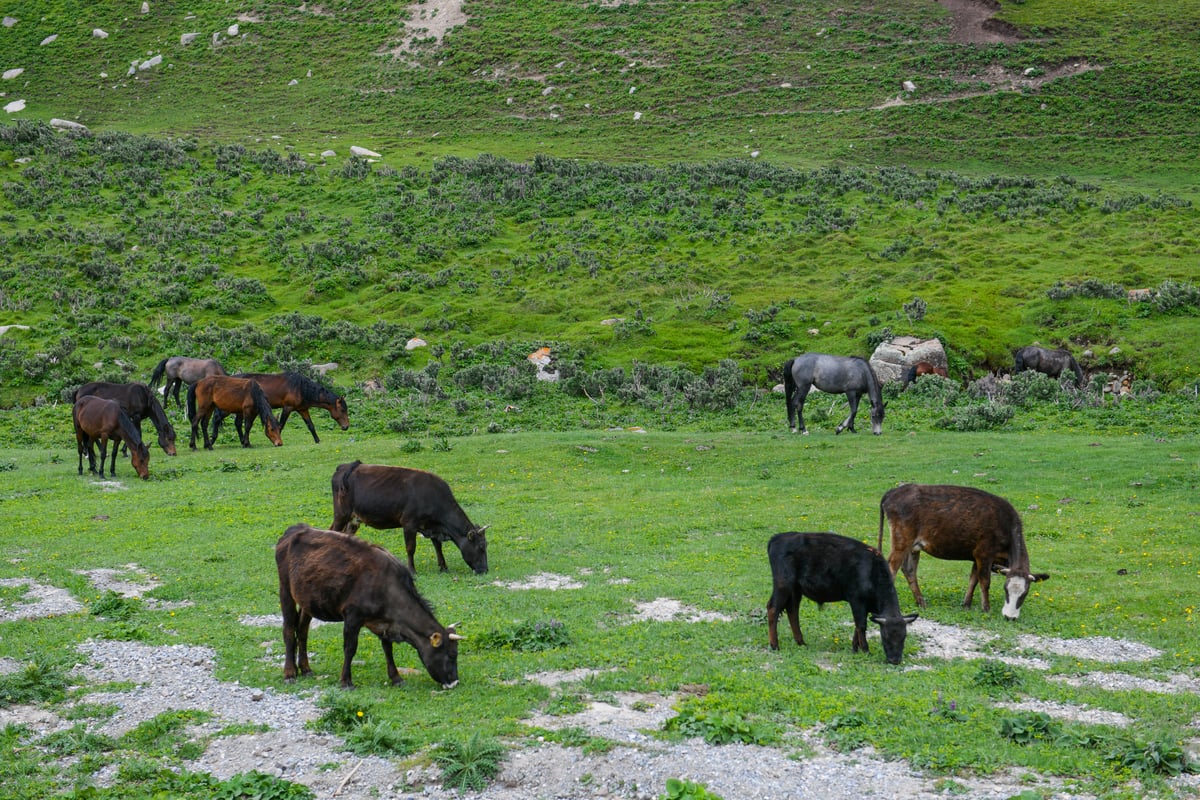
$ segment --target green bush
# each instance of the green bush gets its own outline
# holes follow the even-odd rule
[[[668,778],[665,785],[666,792],[658,796],[657,800],[723,800],[720,796],[709,791],[704,785],[687,780],[675,778]]]
[[[465,740],[453,740],[441,743],[433,750],[433,758],[442,771],[442,782],[444,786],[462,791],[483,789],[498,772],[506,751],[500,743],[492,739],[480,736],[477,731]]]

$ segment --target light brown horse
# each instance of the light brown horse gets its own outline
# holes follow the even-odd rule
[[[930,374],[934,374],[944,377],[948,377],[948,371],[945,367],[937,366],[927,361],[918,361],[907,368],[904,373],[903,382],[901,389],[902,393],[907,388],[910,383],[920,376]]]
[[[103,477],[109,441],[112,440],[112,456],[109,474],[115,478],[115,464],[119,449],[119,442],[124,442],[129,450],[133,468],[142,479],[148,479],[149,450],[140,437],[140,433],[130,418],[116,401],[90,395],[79,398],[74,405],[72,415],[79,457],[79,474],[83,475],[83,456],[86,450],[90,472],[96,473],[95,443],[99,442],[100,450],[99,475]]]
[[[209,432],[209,422],[216,409],[232,414],[237,414],[245,427],[239,430],[242,447],[250,447],[249,435],[255,415],[261,419],[266,435],[275,446],[282,445],[279,422],[273,414],[266,396],[257,382],[249,379],[215,375],[203,378],[189,387],[187,395],[187,411],[191,426],[190,449],[196,450],[197,427],[203,430],[204,448],[212,450],[213,444]]]
[[[282,409],[279,418],[280,429],[284,428],[290,414],[293,410],[301,416],[316,443],[320,441],[309,413],[309,408],[319,408],[327,410],[344,431],[349,427],[348,409],[345,399],[319,383],[295,372],[277,373],[238,373],[235,377],[247,378],[256,381],[265,393],[272,408]],[[218,410],[213,419],[212,437],[215,442],[224,414]],[[239,436],[241,435],[240,421],[237,421]]]
[[[165,358],[157,365],[152,374],[149,385],[154,390],[165,374],[166,382],[163,392],[164,406],[173,392],[178,407],[183,407],[179,394],[181,387],[185,384],[189,386],[193,385],[202,378],[213,375],[228,375],[222,364],[214,359],[203,359],[179,356]]]

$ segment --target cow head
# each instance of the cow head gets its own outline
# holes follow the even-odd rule
[[[919,617],[917,613],[908,615],[883,617],[876,615],[871,615],[871,620],[879,625],[881,629],[881,641],[887,662],[894,665],[899,664],[902,656],[908,625]]]
[[[491,526],[486,525],[481,527],[473,527],[469,529],[460,544],[460,549],[466,564],[477,574],[483,574],[488,571],[486,529]]]
[[[1046,580],[1051,576],[1045,573],[1031,573],[1027,571],[1016,571],[1010,568],[993,567],[993,571],[1007,577],[1004,585],[1005,599],[1002,614],[1006,619],[1014,620],[1019,617],[1020,609],[1028,594],[1029,590],[1033,583]]]
[[[446,689],[452,689],[458,684],[457,661],[458,643],[463,637],[456,633],[454,624],[442,630],[435,630],[427,638],[419,639],[416,644],[419,655],[429,675]]]

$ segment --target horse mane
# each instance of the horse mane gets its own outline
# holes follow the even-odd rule
[[[287,371],[283,373],[285,377],[300,393],[304,403],[314,404],[320,402],[336,402],[336,395],[325,386],[297,372]]]
[[[130,417],[123,409],[119,409],[118,414],[118,423],[121,429],[123,436],[130,447],[144,445],[139,430]]]
[[[882,393],[880,383],[876,374],[869,361],[860,357],[854,357],[864,363],[868,377],[868,392],[869,398],[873,406],[883,406]]]
[[[161,433],[174,430],[162,406],[158,401],[153,392],[147,389],[147,404],[151,421],[157,431]]]
[[[268,400],[262,389],[257,382],[251,381],[250,386],[250,391],[256,410],[265,429],[270,429],[279,430],[279,425],[278,420],[274,417],[272,409]]]

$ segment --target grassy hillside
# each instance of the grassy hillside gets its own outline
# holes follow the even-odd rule
[[[864,355],[890,334],[942,337],[958,379],[1009,366],[1011,348],[1034,341],[1071,348],[1091,371],[1130,371],[1170,389],[1192,384],[1200,324],[1196,263],[1197,85],[1187,31],[1200,24],[1200,2],[1173,3],[1171,16],[1140,3],[1003,2],[988,30],[1002,41],[973,44],[940,3],[905,2],[875,3],[466,3],[466,21],[442,38],[405,43],[405,5],[383,2],[334,10],[284,3],[127,4],[17,3],[1,36],[6,68],[25,71],[3,84],[5,102],[26,101],[0,128],[0,325],[28,325],[0,337],[0,404],[58,394],[87,377],[146,379],[157,360],[173,353],[216,355],[237,370],[338,361],[343,379],[385,378],[398,366],[416,370],[484,346],[500,360],[548,344],[563,360],[593,369],[651,363],[701,370],[731,358],[756,387],[775,382],[782,359],[808,349]],[[90,133],[52,133],[49,118],[78,120]],[[1158,288],[1155,302],[1129,304],[1125,289]],[[351,158],[351,143],[375,149],[382,159]],[[434,346],[412,354],[403,345],[414,335]]]

